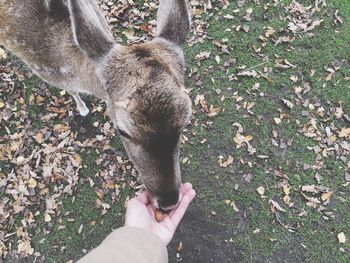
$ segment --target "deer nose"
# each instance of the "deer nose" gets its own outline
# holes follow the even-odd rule
[[[181,193],[176,191],[177,192],[168,193],[163,196],[158,198],[157,202],[157,206],[162,210],[166,212],[167,211],[169,211],[177,207],[182,198],[182,194]]]

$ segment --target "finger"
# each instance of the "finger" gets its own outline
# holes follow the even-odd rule
[[[169,216],[175,226],[176,228],[177,226],[183,217],[189,205],[194,198],[196,194],[196,192],[192,189],[190,189],[183,197],[178,207],[169,214]]]
[[[154,205],[149,204],[147,205],[147,209],[150,214],[150,216],[151,214],[154,219],[155,209],[153,206]]]
[[[193,188],[192,184],[188,182],[186,182],[186,183],[182,185],[180,191],[183,195],[189,190]]]
[[[138,196],[134,198],[139,201],[140,201],[144,204],[147,205],[150,201],[148,195],[148,194],[146,191],[142,193]]]
[[[186,183],[182,185],[180,189],[180,193],[181,199],[185,194],[186,196],[186,194],[189,190],[193,189],[193,187],[191,183]]]

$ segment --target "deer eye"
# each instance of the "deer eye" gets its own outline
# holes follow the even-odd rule
[[[130,139],[131,139],[131,136],[124,131],[118,128],[117,130],[119,134],[120,135],[125,138]]]

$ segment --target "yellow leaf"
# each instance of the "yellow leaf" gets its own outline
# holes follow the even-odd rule
[[[328,76],[327,74],[326,81],[330,81],[332,79],[333,73],[330,73]]]
[[[234,138],[234,142],[239,145],[243,144],[242,143],[241,139],[240,138],[239,134],[237,134]]]
[[[31,188],[35,188],[37,185],[37,183],[35,179],[31,177],[28,181],[28,187]]]
[[[283,197],[283,200],[285,204],[290,205],[291,204],[291,200],[290,196],[287,195]]]
[[[290,192],[290,186],[288,184],[284,184],[286,185],[283,185],[283,190],[286,196],[289,196]]]
[[[329,200],[333,193],[332,191],[324,193],[323,193],[321,197],[322,201],[326,201]]]
[[[248,142],[252,140],[253,138],[253,136],[251,135],[247,135],[246,137],[245,135],[245,140]]]
[[[323,157],[327,157],[328,155],[327,150],[325,149],[323,149],[322,154]]]
[[[330,136],[330,140],[333,142],[334,142],[338,139],[337,138],[335,135],[331,135],[333,136]]]
[[[54,126],[54,130],[60,132],[65,132],[69,130],[70,128],[69,126],[60,124],[58,124]]]
[[[75,155],[74,153],[74,158],[79,165],[81,164],[82,160],[81,156],[80,155],[76,153]]]
[[[0,102],[0,109],[4,107],[5,105],[5,103],[1,101]]]

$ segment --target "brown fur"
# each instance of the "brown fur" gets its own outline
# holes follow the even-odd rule
[[[140,174],[146,186],[160,206],[170,208],[177,203],[181,179],[179,163],[179,137],[191,114],[191,105],[190,100],[184,89],[184,73],[185,65],[182,51],[180,46],[184,41],[189,28],[189,19],[185,0],[161,0],[158,14],[157,37],[150,42],[128,46],[122,46],[114,42],[112,35],[94,0],[0,0],[0,43],[23,60],[43,79],[53,85],[66,90],[72,94],[82,115],[86,115],[88,110],[78,94],[80,92],[93,94],[107,103],[108,113],[116,128],[120,131],[125,148]]]

